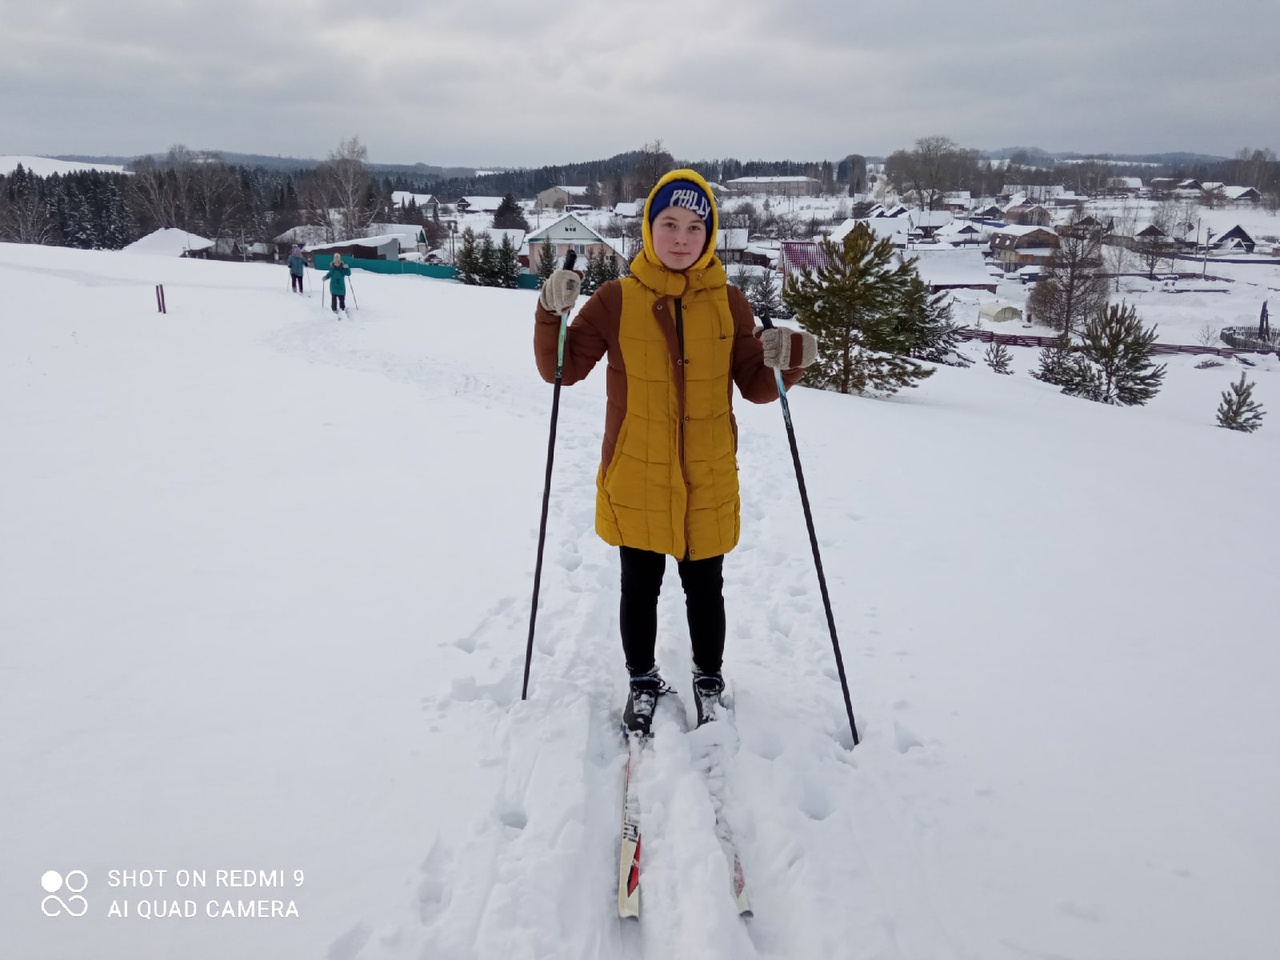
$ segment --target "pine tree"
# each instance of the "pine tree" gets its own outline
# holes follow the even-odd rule
[[[1062,386],[1075,381],[1074,373],[1080,359],[1074,355],[1069,335],[1064,333],[1055,340],[1053,345],[1042,348],[1039,357],[1039,368],[1031,374],[1034,378],[1053,385]]]
[[[530,226],[521,208],[512,194],[508,193],[503,198],[493,217],[493,227],[503,229],[519,229],[526,232],[530,231]]]
[[[930,296],[927,286],[915,270],[913,260],[912,265],[913,275],[909,283],[905,305],[916,329],[915,340],[909,351],[910,356],[928,362],[966,368],[973,362],[957,349],[960,342],[960,327],[952,321],[950,296],[945,290]]]
[[[844,393],[875,391],[889,394],[913,385],[935,372],[906,357],[917,337],[915,319],[905,309],[913,267],[907,264],[893,265],[895,254],[891,238],[879,239],[864,225],[858,225],[839,244],[825,238],[820,246],[827,262],[818,269],[802,268],[787,283],[783,299],[794,311],[801,326],[818,338],[819,358],[805,378],[808,382]]]
[[[539,279],[539,289],[557,268],[557,258],[555,254],[555,245],[549,241],[542,243],[537,263],[536,273]]]
[[[1106,311],[1095,316],[1087,322],[1081,334],[1081,355],[1096,368],[1099,376],[1096,384],[1082,385],[1077,394],[1106,403],[1120,405],[1142,405],[1157,395],[1166,372],[1166,365],[1155,366],[1151,361],[1152,347],[1156,339],[1156,327],[1144,328],[1134,307],[1123,305],[1111,305]]]
[[[482,265],[479,260],[477,238],[473,230],[469,226],[462,233],[455,264],[457,278],[464,284],[475,285],[481,283],[481,269]]]
[[[1256,430],[1260,427],[1265,412],[1262,406],[1251,398],[1255,383],[1246,380],[1246,375],[1242,372],[1239,382],[1230,384],[1230,392],[1224,390],[1221,402],[1217,410],[1217,421],[1219,426],[1229,429],[1248,433]]]
[[[486,231],[480,236],[476,254],[476,269],[477,283],[486,286],[501,286],[501,280],[492,235]]]
[[[580,289],[581,294],[588,295],[594,293],[602,283],[602,258],[598,255],[598,251],[593,248],[588,254],[582,272],[582,281]]]
[[[772,270],[767,269],[755,274],[742,274],[737,283],[747,297],[755,316],[762,321],[767,319],[771,322],[788,319],[794,315],[793,311],[785,304],[782,298],[777,281]]]
[[[1012,375],[1014,371],[1010,369],[1012,355],[999,341],[993,341],[985,352],[983,358],[993,371],[999,374]]]
[[[517,249],[509,234],[504,234],[501,243],[496,249],[494,254],[496,266],[495,273],[496,285],[506,288],[518,288],[521,268]]]

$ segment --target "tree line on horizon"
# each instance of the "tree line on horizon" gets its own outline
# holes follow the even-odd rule
[[[830,196],[855,192],[864,158],[853,154],[840,161],[741,161],[731,157],[704,161],[676,160],[659,140],[605,160],[446,179],[409,175],[375,176],[360,138],[351,137],[313,168],[290,171],[226,163],[219,154],[175,145],[163,158],[141,157],[129,173],[90,171],[42,177],[20,168],[0,179],[0,240],[116,250],[160,227],[176,227],[211,239],[266,243],[294,226],[314,226],[327,241],[358,235],[370,223],[411,223],[422,227],[433,246],[448,235],[438,213],[393,203],[393,192],[429,193],[445,204],[475,194],[528,199],[552,185],[586,185],[589,202],[600,207],[644,197],[662,174],[678,166],[690,166],[717,183],[749,176],[809,176]],[[1068,185],[1083,195],[1099,192],[1111,177],[1168,175],[1257,187],[1270,209],[1280,208],[1280,165],[1271,149],[1242,148],[1230,161],[1196,162],[1164,170],[1091,161],[1046,167],[1033,165],[1038,156],[1016,151],[998,167],[946,137],[929,136],[885,158],[885,175],[899,194],[914,193],[921,206],[933,207],[947,191],[968,190],[975,196],[992,196],[1006,183]],[[805,228],[803,223],[779,226],[787,232]]]

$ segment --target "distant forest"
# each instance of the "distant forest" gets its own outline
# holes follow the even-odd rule
[[[367,150],[353,137],[322,162],[192,151],[176,145],[163,157],[148,156],[129,162],[130,173],[86,172],[40,177],[20,168],[0,180],[0,240],[72,246],[87,249],[118,249],[160,227],[177,227],[210,239],[268,243],[292,227],[312,224],[336,239],[353,235],[370,223],[419,223],[434,242],[444,230],[438,220],[416,209],[398,207],[391,199],[395,190],[434,195],[443,205],[468,195],[506,196],[525,200],[554,185],[587,186],[589,202],[602,207],[644,197],[663,171],[688,165],[718,184],[748,176],[809,176],[829,195],[847,195],[859,188],[869,159],[854,155],[835,161],[690,160],[673,158],[658,142],[602,160],[486,173],[422,165],[381,166],[368,163]],[[929,196],[948,190],[969,190],[973,196],[996,196],[1004,183],[1064,185],[1082,195],[1097,194],[1112,176],[1176,176],[1258,188],[1272,210],[1280,205],[1280,167],[1272,150],[1241,149],[1232,160],[1179,154],[1162,158],[1053,158],[1033,148],[1008,148],[996,164],[978,151],[964,149],[943,137],[927,137],[883,160],[885,171],[894,187],[919,193],[927,180]]]

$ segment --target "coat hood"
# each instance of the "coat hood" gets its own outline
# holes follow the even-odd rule
[[[676,276],[683,273],[691,275],[705,270],[714,263],[720,265],[715,256],[716,238],[718,230],[718,211],[712,190],[703,177],[691,169],[677,169],[669,172],[662,177],[651,191],[645,202],[642,217],[642,227],[643,247],[632,263],[632,273],[637,273],[636,267],[643,261],[645,266],[638,272],[651,275],[654,269]],[[706,247],[701,257],[684,271],[671,271],[661,263],[654,249],[650,219],[650,211],[654,198],[665,185],[676,180],[686,180],[695,184],[705,192],[711,207],[711,226]]]

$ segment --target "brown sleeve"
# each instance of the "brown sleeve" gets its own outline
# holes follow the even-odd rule
[[[577,314],[567,328],[561,379],[563,385],[571,385],[585,378],[617,339],[621,310],[621,287],[617,281],[610,281],[597,290]],[[536,307],[534,349],[538,371],[546,382],[555,382],[560,316],[545,310],[540,304]]]
[[[778,399],[778,390],[774,370],[763,363],[763,346],[754,335],[755,319],[747,298],[736,286],[728,285],[728,298],[735,325],[735,335],[732,362],[732,376],[743,397],[751,402],[766,403]],[[789,389],[802,379],[804,371],[800,367],[782,372],[783,384]]]

